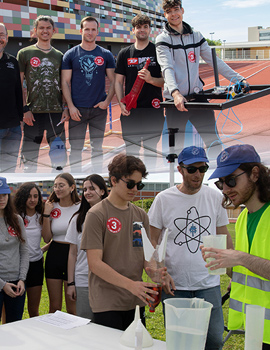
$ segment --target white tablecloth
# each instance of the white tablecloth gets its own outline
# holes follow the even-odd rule
[[[61,350],[78,350],[82,349],[95,350],[127,350],[132,348],[126,347],[120,344],[119,340],[121,335],[124,332],[111,328],[105,327],[91,323],[87,325],[67,330],[40,322],[35,318],[28,319],[8,324],[0,325],[0,349],[10,349],[45,350],[50,350],[54,349]],[[149,350],[166,350],[166,343],[155,339],[153,347],[145,348]]]

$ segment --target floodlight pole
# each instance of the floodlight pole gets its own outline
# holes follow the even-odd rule
[[[175,149],[175,135],[178,131],[180,129],[176,128],[168,128],[169,134],[169,153],[166,158],[167,159],[169,164],[170,164],[170,187],[174,186],[174,168],[175,158],[176,160],[178,156],[173,152],[175,152],[174,147]]]

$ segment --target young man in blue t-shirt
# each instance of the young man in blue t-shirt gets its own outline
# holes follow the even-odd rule
[[[82,42],[66,52],[63,58],[62,69],[62,90],[68,106],[71,119],[69,123],[69,141],[71,146],[70,161],[71,169],[79,171],[82,159],[81,154],[84,144],[85,132],[89,124],[89,128],[92,151],[92,158],[98,155],[102,154],[102,146],[107,116],[107,109],[114,94],[114,74],[115,62],[112,53],[96,44],[96,38],[98,34],[99,24],[95,17],[89,16],[82,19],[80,32],[82,36]],[[105,90],[105,80],[106,74],[110,82],[109,90],[107,96]]]

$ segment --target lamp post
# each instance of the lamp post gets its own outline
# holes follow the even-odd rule
[[[223,54],[223,60],[225,60],[225,44],[226,40],[223,40],[224,45]]]
[[[211,41],[213,41],[213,36],[215,33],[216,32],[213,32],[209,33],[211,36]]]

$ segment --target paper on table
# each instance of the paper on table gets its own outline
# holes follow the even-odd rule
[[[52,314],[48,314],[37,318],[38,321],[46,323],[64,329],[70,329],[88,324],[92,320],[80,317],[63,312],[62,312],[58,310],[56,312]]]

